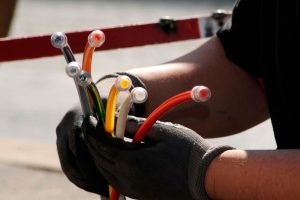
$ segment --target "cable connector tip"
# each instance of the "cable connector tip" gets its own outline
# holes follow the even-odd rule
[[[62,48],[66,46],[67,44],[67,38],[65,34],[61,32],[57,32],[51,35],[51,43],[53,47],[58,48]]]
[[[100,47],[105,41],[105,34],[100,30],[96,30],[92,32],[91,32],[88,37],[88,41],[91,46],[95,48],[98,47]]]
[[[132,101],[135,103],[136,103],[140,104],[145,102],[146,101],[148,97],[148,93],[147,92],[144,88],[140,87],[136,87],[132,89],[131,92]]]
[[[132,85],[132,81],[131,80],[128,76],[124,75],[120,75],[122,76],[118,76],[115,82],[115,87],[120,91],[124,91],[129,90]]]
[[[81,69],[78,63],[74,61],[69,63],[68,63],[65,70],[66,70],[66,74],[70,77],[74,78],[74,77],[78,76],[81,70]]]
[[[191,95],[192,99],[196,102],[205,102],[211,98],[211,93],[210,89],[205,86],[195,86],[191,91]]]

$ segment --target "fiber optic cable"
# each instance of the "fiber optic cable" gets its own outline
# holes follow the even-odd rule
[[[75,83],[78,94],[80,101],[81,106],[84,116],[88,116],[92,114],[91,108],[89,104],[89,98],[87,92],[85,88],[80,86],[78,82],[78,76],[81,70],[81,68],[78,63],[77,63],[70,47],[68,44],[66,35],[61,32],[57,32],[51,35],[51,44],[56,48],[62,49],[61,50],[67,63],[66,72],[68,76],[72,77]]]
[[[131,91],[125,98],[121,104],[119,110],[118,117],[117,121],[116,126],[115,136],[120,139],[124,139],[124,135],[126,126],[127,118],[129,112],[132,104],[135,103],[144,103],[146,100],[148,96],[147,92],[144,88],[140,87],[135,87],[137,88],[133,88]],[[119,200],[120,197],[123,198],[118,191],[112,188],[111,196],[110,200]]]
[[[88,90],[90,95],[89,96],[90,105],[93,105],[97,119],[102,121],[103,124],[105,124],[105,112],[101,97],[99,93],[97,88],[92,80],[91,75],[91,68],[93,52],[94,52],[95,48],[100,46],[104,43],[105,39],[105,36],[103,32],[99,30],[96,30],[89,34],[87,43],[84,51],[82,64],[83,66],[83,70],[81,74],[80,75],[80,84],[85,86]],[[109,194],[111,195],[113,190],[111,186],[109,184]]]
[[[119,110],[116,126],[115,136],[118,138],[123,139],[125,131],[127,119],[128,114],[133,103],[144,103],[146,100],[148,96],[147,92],[144,88],[140,87],[136,87],[131,90],[130,94],[127,95],[121,104]]]
[[[82,64],[83,70],[84,71],[89,72],[87,73],[91,74],[91,70],[92,58],[95,48],[100,47],[105,41],[105,36],[103,32],[99,30],[94,30],[96,31],[91,32],[88,37],[88,41],[85,47]]]
[[[96,118],[104,123],[105,119],[105,113],[104,108],[100,94],[95,85],[92,81],[91,76],[91,70],[92,58],[95,48],[99,47],[103,44],[105,40],[105,36],[103,32],[99,30],[95,30],[89,34],[87,43],[84,51],[82,65],[82,73],[81,73],[79,78],[80,82],[80,84],[85,86],[88,90],[89,94],[89,100],[91,107],[94,107],[95,111]]]
[[[120,76],[118,76],[115,82],[115,83],[111,88],[107,101],[105,117],[105,125],[104,127],[106,132],[113,134],[114,133],[115,123],[115,115],[117,98],[120,91],[124,91],[128,90],[131,86],[132,84],[131,80],[128,76],[122,75]]]
[[[69,63],[76,60],[73,53],[68,43],[67,38],[65,34],[61,32],[57,32],[53,34],[52,33],[51,39],[51,43],[53,47],[61,49],[62,52],[67,63]]]
[[[96,120],[101,120],[103,123],[104,125],[105,117],[105,111],[103,103],[101,97],[97,88],[94,82],[93,82],[89,73],[84,71],[81,71],[81,72],[78,79],[79,79],[79,85],[83,87],[87,88],[90,100],[89,98],[89,102],[91,106],[92,106],[94,110],[95,116],[98,119]]]
[[[91,80],[89,72],[88,77],[82,76],[80,81],[78,76],[82,73],[81,68],[77,62],[76,61],[72,51],[67,41],[67,37],[64,33],[60,32],[57,32],[51,35],[51,44],[56,48],[62,49],[61,50],[67,63],[66,71],[67,75],[73,78],[75,83],[79,98],[82,110],[84,116],[88,116],[92,114],[92,105],[96,106],[95,107],[96,113],[101,120],[103,121],[104,117],[103,118],[103,113],[100,112],[104,110],[103,105],[102,104],[102,109],[100,104],[102,103],[100,96],[96,87]],[[89,89],[91,96],[93,99],[94,103],[91,105],[89,98],[88,91],[87,93],[87,88]],[[100,195],[100,199],[103,200],[107,200],[110,198]],[[88,86],[86,87],[82,85],[82,82],[86,82]]]
[[[193,89],[185,92],[183,92],[170,98],[164,102],[153,111],[139,128],[136,133],[132,141],[134,143],[140,143],[157,120],[170,109],[173,107],[188,101],[192,100],[196,102],[204,102],[208,100],[211,96],[211,92],[210,92],[209,88],[208,88],[204,86],[195,86]]]
[[[87,86],[93,100],[93,104],[95,108],[96,112],[97,118],[103,122],[104,125],[105,121],[105,109],[101,98],[97,88],[94,82],[90,82],[92,83]]]
[[[132,84],[131,80],[128,76],[122,75],[118,76],[114,84],[111,88],[107,101],[105,116],[105,123],[104,125],[105,131],[113,135],[115,126],[115,114],[117,98],[120,91],[124,91],[129,90]],[[119,200],[120,195],[118,191],[114,189],[109,185],[110,200]]]

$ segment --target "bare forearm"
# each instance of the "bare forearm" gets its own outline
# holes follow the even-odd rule
[[[212,98],[206,103],[202,104],[188,103],[174,109],[166,115],[163,119],[164,120],[182,124],[191,128],[205,137],[216,137],[236,133],[244,130],[264,120],[268,117],[268,113],[263,90],[256,79],[235,65],[227,59],[221,44],[217,38],[212,38],[197,49],[169,63],[153,67],[132,69],[130,72],[140,77],[145,83],[149,94],[149,98],[146,105],[146,116],[155,108],[165,100],[170,97],[181,92],[191,89],[194,85],[206,85],[212,90]]]
[[[231,150],[225,152],[215,159],[213,161],[210,165],[207,172],[205,182],[206,189],[210,197],[214,199],[242,199],[246,200],[263,199],[300,199],[300,192],[299,188],[300,182],[300,150],[272,150],[268,151],[264,150],[249,151],[237,150]]]

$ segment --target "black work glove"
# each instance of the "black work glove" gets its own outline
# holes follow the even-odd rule
[[[79,187],[87,191],[99,194],[103,196],[108,196],[108,183],[97,169],[89,152],[85,143],[81,129],[83,119],[81,110],[77,107],[68,111],[62,120],[59,124],[56,129],[57,139],[57,149],[60,161],[61,166],[63,171],[70,181]]]
[[[132,198],[145,199],[170,199],[174,200],[179,199],[209,199],[204,187],[204,179],[207,167],[215,157],[224,151],[232,148],[228,146],[213,146],[206,142],[203,138],[193,131],[183,126],[170,123],[157,122],[152,128],[146,137],[144,143],[138,144],[133,144],[119,139],[113,138],[108,134],[104,133],[101,124],[97,126],[94,118],[90,117],[85,120],[83,124],[87,146],[99,170],[112,186],[117,189],[120,193]],[[127,136],[132,137],[144,119],[130,117],[127,124]]]

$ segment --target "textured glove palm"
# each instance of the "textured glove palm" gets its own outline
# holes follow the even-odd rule
[[[98,169],[113,187],[117,189],[123,194],[132,198],[147,199],[209,199],[204,188],[204,179],[206,170],[211,161],[218,155],[224,151],[232,148],[227,146],[220,146],[214,147],[205,141],[203,138],[193,131],[185,127],[169,123],[165,123],[159,122],[155,124],[147,136],[144,143],[140,144],[134,144],[113,138],[108,134],[98,134],[103,132],[103,125],[96,126],[96,121],[92,118],[84,120],[83,127],[87,146],[93,158]],[[131,117],[128,121],[127,126],[127,132],[131,137],[135,132],[144,119]]]

